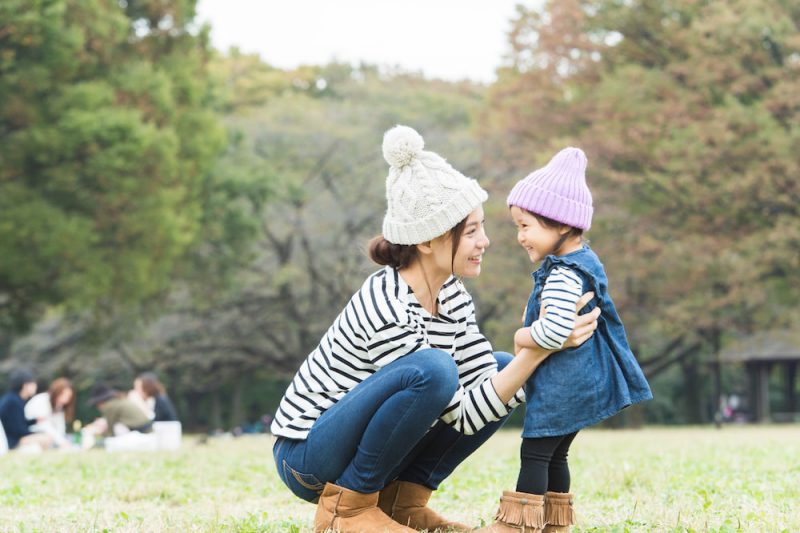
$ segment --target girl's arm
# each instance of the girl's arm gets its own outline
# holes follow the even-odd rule
[[[533,343],[533,347],[523,348],[519,351],[511,362],[501,371],[492,378],[492,383],[497,394],[503,402],[508,402],[523,385],[528,378],[538,367],[555,350],[547,350]],[[593,333],[597,326],[597,319],[601,313],[599,307],[584,315],[578,315],[575,320],[574,328],[562,348],[574,347],[583,344]],[[576,313],[586,305],[595,295],[590,292],[581,296],[576,305]],[[527,332],[530,328],[522,328]],[[528,339],[532,338],[528,332]]]
[[[547,276],[541,293],[542,311],[539,317],[530,327],[530,335],[535,344],[545,349],[558,350],[562,348],[574,328],[576,316],[575,311],[576,305],[583,291],[583,283],[579,275],[571,269],[566,267],[556,267]],[[529,343],[522,346],[532,347]]]

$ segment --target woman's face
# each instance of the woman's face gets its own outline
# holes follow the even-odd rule
[[[72,388],[66,387],[68,388],[63,389],[56,399],[56,403],[58,408],[63,408],[68,405],[71,401],[74,394]]]
[[[480,274],[481,270],[482,257],[490,243],[484,228],[484,211],[479,205],[467,218],[463,232],[459,240],[456,255],[453,259],[451,241],[452,235],[448,234],[434,239],[431,243],[434,253],[434,257],[437,267],[441,268],[443,272],[451,273],[461,278],[475,278]]]
[[[146,398],[147,396],[144,390],[142,385],[142,381],[139,377],[134,380],[133,386],[133,390],[142,398]]]

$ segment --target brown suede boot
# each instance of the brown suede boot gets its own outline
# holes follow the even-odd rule
[[[431,532],[435,530],[444,531],[471,531],[470,527],[464,524],[450,521],[441,516],[426,506],[433,490],[421,485],[403,481],[393,481],[379,492],[378,507],[395,521],[420,531],[426,530]]]
[[[500,499],[500,505],[495,517],[495,523],[475,531],[474,533],[541,533],[545,524],[544,515],[544,496],[517,492],[505,491]]]
[[[575,514],[573,508],[573,495],[569,493],[546,492],[545,497],[545,520],[547,524],[544,529],[544,533],[570,533],[570,526],[575,524],[576,520]]]
[[[315,533],[319,533],[332,531],[339,533],[395,533],[414,532],[414,530],[399,524],[391,519],[377,507],[378,493],[362,494],[327,482],[318,502],[314,528]]]

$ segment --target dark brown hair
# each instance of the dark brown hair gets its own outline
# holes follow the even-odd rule
[[[408,266],[418,257],[419,253],[415,245],[401,245],[392,243],[386,240],[382,235],[378,235],[370,240],[367,246],[367,251],[371,260],[380,265],[385,266],[389,266],[396,269],[402,269]],[[449,237],[452,243],[451,268],[451,273],[454,268],[454,263],[461,237],[466,226],[467,217],[465,218],[445,234]]]
[[[159,396],[165,394],[165,389],[155,374],[151,372],[147,372],[139,375],[137,379],[141,380],[142,389],[149,398],[154,398]]]
[[[461,221],[449,231],[449,234],[452,245],[451,260],[451,273],[454,273],[454,263],[455,259],[460,243],[460,239],[463,235],[468,217],[466,217]]]
[[[367,251],[370,259],[379,265],[385,266],[389,266],[396,269],[401,269],[410,265],[418,256],[418,251],[415,245],[401,245],[392,243],[386,240],[382,235],[378,235],[370,240],[367,246]]]
[[[63,408],[64,415],[67,422],[71,422],[74,418],[75,414],[76,394],[74,388],[69,380],[65,378],[56,378],[50,385],[48,389],[48,393],[51,406],[54,411],[57,407],[56,402],[58,398],[64,390],[69,389],[73,392],[70,401]]]
[[[555,245],[553,249],[550,253],[555,254],[568,239],[583,235],[583,230],[579,228],[576,228],[555,220],[537,214],[526,210],[531,215],[537,219],[542,225],[552,229],[560,229],[564,227],[571,228],[568,232],[562,235]]]

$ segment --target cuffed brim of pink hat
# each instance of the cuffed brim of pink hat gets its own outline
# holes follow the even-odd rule
[[[524,181],[519,181],[508,196],[507,202],[508,206],[516,206],[533,213],[585,231],[590,228],[593,214],[593,206],[583,204],[550,191],[529,184]]]
[[[394,244],[405,245],[413,245],[427,242],[445,234],[463,220],[473,211],[487,200],[488,196],[487,192],[481,188],[477,181],[473,179],[467,179],[467,185],[454,194],[450,201],[440,209],[427,218],[405,223],[390,222],[386,217],[383,223],[383,235],[386,240]]]

